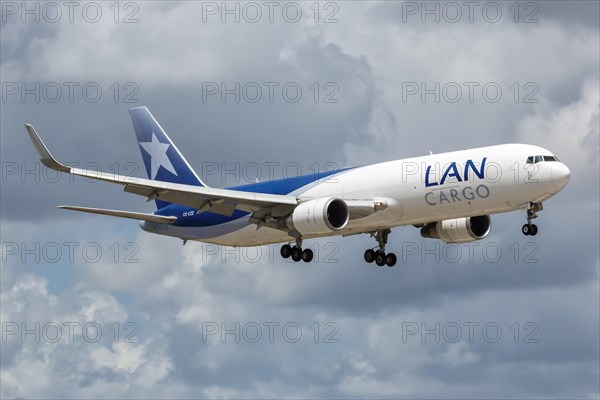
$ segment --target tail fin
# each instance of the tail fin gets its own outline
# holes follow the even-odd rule
[[[146,107],[136,107],[129,110],[140,149],[149,179],[199,186],[206,186],[197,175],[159,124]],[[160,200],[156,200],[157,207],[160,209],[169,204]]]

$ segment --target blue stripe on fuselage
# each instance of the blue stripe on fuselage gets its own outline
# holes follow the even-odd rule
[[[185,227],[212,226],[221,224],[238,219],[250,213],[242,211],[236,209],[231,216],[225,216],[207,211],[197,214],[196,209],[176,204],[170,204],[155,212],[156,215],[175,216],[179,219],[172,225]],[[346,168],[337,170],[327,171],[306,175],[269,181],[255,183],[227,188],[227,189],[248,192],[284,195],[288,194],[304,186],[337,173],[351,169],[352,168]],[[192,211],[195,213],[190,216],[183,217],[183,214]]]

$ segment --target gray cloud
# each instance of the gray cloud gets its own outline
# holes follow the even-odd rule
[[[335,397],[574,397],[598,398],[598,223],[598,63],[597,2],[539,2],[539,24],[492,23],[401,23],[402,3],[339,3],[338,24],[314,23],[307,8],[301,22],[221,23],[216,19],[201,23],[201,3],[140,3],[139,23],[21,23],[13,18],[2,24],[2,82],[98,82],[104,97],[95,104],[81,97],[52,103],[13,96],[1,104],[0,133],[3,174],[1,195],[2,275],[1,286],[2,322],[99,322],[106,329],[100,342],[53,343],[10,336],[1,349],[2,397],[146,398]],[[126,108],[147,105],[198,172],[211,163],[235,168],[236,163],[296,162],[307,172],[315,164],[355,165],[448,150],[514,141],[539,144],[554,151],[573,171],[569,187],[547,203],[537,222],[541,232],[533,241],[520,235],[524,213],[494,215],[491,237],[473,247],[461,246],[464,255],[454,263],[438,252],[423,255],[421,245],[434,250],[437,242],[422,239],[413,227],[394,229],[388,246],[407,258],[392,269],[363,264],[361,252],[375,244],[367,235],[311,241],[331,262],[298,265],[279,259],[277,247],[264,247],[258,262],[207,246],[141,233],[135,223],[55,210],[54,205],[71,204],[148,211],[154,206],[111,185],[64,177],[27,175],[22,183],[21,170],[37,165],[22,124],[32,121],[58,159],[83,163],[93,161],[103,168],[141,161]],[[202,341],[203,323],[268,322],[297,322],[304,331],[299,343],[289,343],[279,334],[273,344],[264,337],[258,343]],[[301,101],[222,101],[216,96],[203,103],[202,91],[207,83],[266,82],[296,82],[304,89]],[[403,83],[468,82],[497,82],[505,92],[500,101],[420,101],[418,95],[403,101]],[[407,322],[431,326],[475,321],[481,326],[492,321],[502,327],[502,338],[493,344],[478,331],[473,341],[468,340],[466,327],[458,343],[413,335],[403,340]],[[56,244],[65,252],[65,242],[79,242],[73,262],[64,254],[55,262],[23,254],[23,248]],[[113,340],[109,323],[137,323],[139,344]],[[312,83],[336,82],[338,103],[313,102]],[[510,87],[516,81],[522,92],[527,81],[537,83],[536,103],[515,102]],[[204,178],[213,186],[236,184],[234,177],[211,173]],[[80,252],[90,242],[102,248],[103,255],[93,263]],[[136,104],[122,101],[126,82],[137,84]],[[323,343],[327,321],[335,322],[337,343]],[[503,257],[493,263],[482,250],[486,245],[501,248]],[[128,244],[135,246],[134,263],[124,263]],[[523,342],[534,322],[536,343]],[[320,337],[316,344],[310,326],[319,321]],[[121,91],[117,103],[110,88],[117,81]],[[416,255],[407,252],[412,244],[420,248]],[[515,322],[520,338],[514,340]]]

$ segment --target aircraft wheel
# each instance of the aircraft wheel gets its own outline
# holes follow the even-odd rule
[[[376,251],[375,263],[380,267],[385,265],[385,253],[382,253],[378,251],[377,253]]]
[[[531,226],[531,230],[530,234],[531,236],[535,236],[538,232],[538,228],[537,225],[533,224]]]
[[[532,225],[528,224],[524,224],[522,228],[522,233],[527,236],[528,235],[530,235],[532,231]]]
[[[385,256],[385,263],[388,267],[392,267],[396,264],[397,260],[397,258],[395,254],[394,253],[390,253]]]
[[[283,258],[288,258],[290,257],[292,252],[292,247],[288,244],[286,244],[281,247],[280,253]]]
[[[367,263],[371,263],[376,260],[375,259],[376,256],[374,251],[371,249],[369,249],[365,251],[364,255],[364,259]]]
[[[291,253],[291,257],[293,261],[297,262],[301,260],[302,258],[302,250],[300,247],[296,246],[295,245],[292,249]]]
[[[313,259],[313,251],[310,249],[305,249],[302,253],[302,260],[307,263],[311,262]]]

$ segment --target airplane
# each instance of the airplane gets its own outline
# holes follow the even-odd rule
[[[560,192],[570,180],[570,169],[548,150],[529,144],[505,144],[437,154],[320,172],[296,177],[260,182],[227,188],[211,188],[201,180],[166,133],[146,107],[134,107],[129,112],[149,179],[112,174],[66,166],[54,158],[31,124],[26,124],[26,129],[42,163],[48,168],[67,173],[122,185],[125,192],[136,194],[155,201],[157,209],[154,213],[145,213],[75,206],[57,206],[64,209],[140,220],[140,227],[147,232],[179,238],[185,243],[190,240],[228,246],[258,246],[284,242],[280,250],[281,256],[296,261],[313,261],[313,250],[301,246],[308,239],[369,233],[378,245],[365,251],[363,260],[381,266],[394,266],[398,260],[394,253],[386,253],[386,245],[392,228],[411,225],[419,228],[422,237],[440,239],[447,243],[463,243],[484,239],[491,230],[491,215],[525,209],[527,221],[520,229],[524,235],[536,236],[539,228],[532,222],[543,208],[542,203]]]

